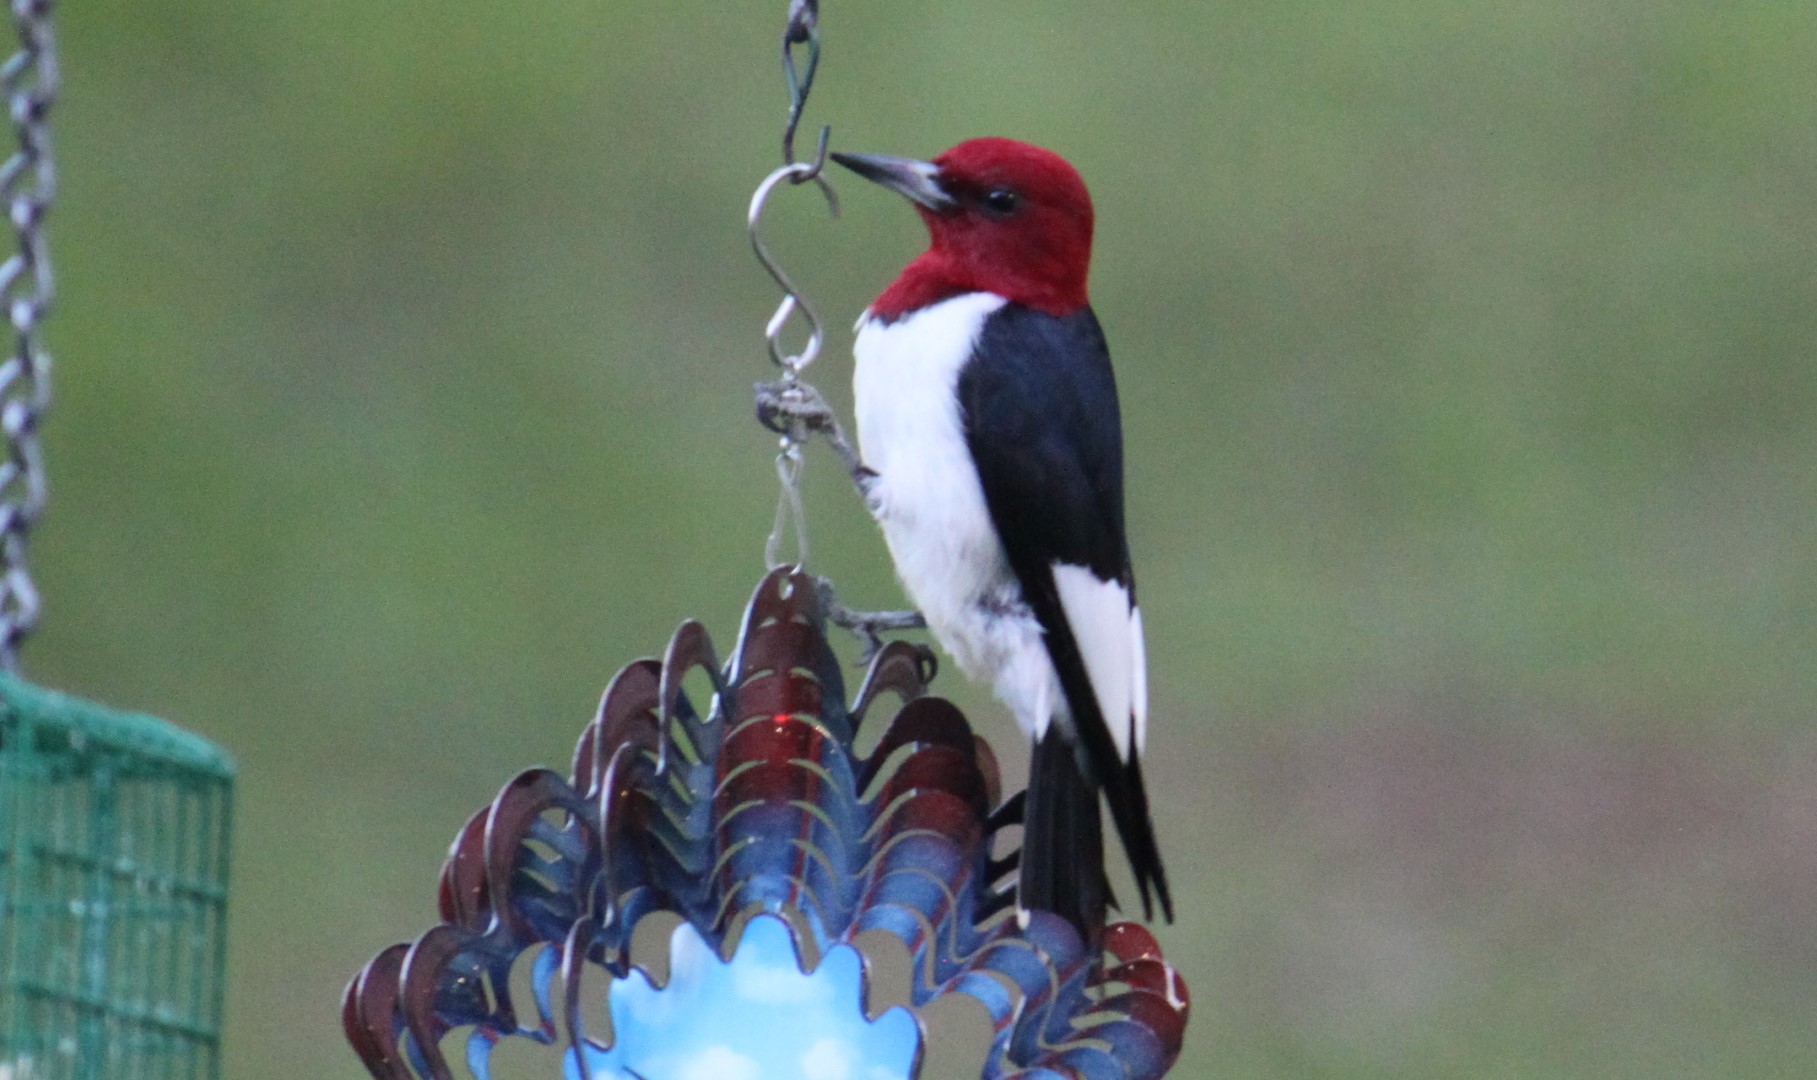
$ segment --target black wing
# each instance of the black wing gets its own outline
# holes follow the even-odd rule
[[[1134,584],[1124,526],[1122,439],[1116,388],[1102,331],[1089,307],[1058,317],[1010,303],[986,320],[972,358],[960,374],[957,390],[968,442],[989,511],[1027,603],[1039,621],[1076,729],[1075,764],[1084,783],[1069,786],[1090,796],[1089,831],[1096,832],[1095,785],[1103,789],[1148,912],[1151,883],[1171,921],[1171,900],[1157,846],[1137,753],[1124,762],[1098,705],[1077,639],[1064,610],[1053,570],[1057,563],[1087,567],[1099,581],[1120,583],[1134,604]],[[1067,863],[1080,861],[1077,844],[1090,844],[1083,808],[1045,802],[1060,796],[1054,783],[1039,781],[1060,766],[1051,758],[1061,745],[1050,737],[1038,744],[1023,855],[1024,905],[1059,909],[1070,902],[1062,894],[1083,884],[1065,877]],[[1127,726],[1128,716],[1107,719]],[[1094,861],[1101,875],[1101,849]]]

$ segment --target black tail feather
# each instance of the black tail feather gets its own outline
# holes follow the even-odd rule
[[[1133,757],[1126,765],[1113,765],[1104,779],[1104,791],[1118,834],[1130,863],[1142,901],[1145,920],[1153,919],[1153,899],[1158,899],[1165,919],[1170,924],[1174,919],[1172,900],[1154,829],[1139,757]]]
[[[1058,740],[1067,743],[1078,757],[1075,767],[1095,794],[1101,789],[1131,867],[1146,919],[1153,919],[1153,901],[1157,896],[1167,922],[1173,922],[1173,907],[1151,814],[1139,754],[1132,754],[1126,762],[1096,708],[1096,698],[1080,662],[1060,662],[1059,655],[1075,661],[1077,653],[1069,634],[1049,636],[1050,649],[1059,637],[1065,650],[1056,650],[1056,667],[1074,712],[1077,744],[1072,746],[1070,737]],[[1056,740],[1060,725],[1057,719],[1044,740]],[[1041,775],[1031,768],[1031,791]]]
[[[1033,744],[1020,866],[1018,896],[1021,907],[1057,913],[1073,924],[1087,941],[1096,941],[1105,923],[1108,889],[1104,866],[1104,846],[1096,786],[1082,773],[1074,743],[1053,726]]]

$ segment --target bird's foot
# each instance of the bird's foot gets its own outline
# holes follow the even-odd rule
[[[819,587],[823,609],[829,621],[851,631],[861,639],[863,646],[858,664],[867,666],[884,645],[882,633],[926,628],[926,622],[921,613],[913,610],[873,612],[859,611],[851,608],[837,599],[830,582],[820,578]],[[931,650],[924,646],[917,646],[926,675],[924,682],[932,679],[937,664]]]
[[[807,432],[826,432],[840,429],[838,419],[817,389],[805,382],[758,383],[754,388],[757,417],[765,427],[778,434],[800,436]]]
[[[828,611],[829,620],[857,635],[863,644],[858,662],[859,666],[868,665],[884,646],[883,633],[925,628],[926,622],[918,611],[863,612],[838,605]],[[931,679],[935,663],[931,650],[924,646],[917,646],[917,651],[922,653],[922,667],[926,673],[924,680]]]
[[[756,414],[760,423],[773,432],[802,441],[812,434],[824,435],[852,478],[861,496],[870,504],[872,483],[878,474],[865,466],[834,411],[817,389],[806,382],[757,383],[754,389]]]

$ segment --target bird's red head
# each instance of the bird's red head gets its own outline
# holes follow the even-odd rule
[[[912,262],[871,307],[872,315],[890,319],[961,293],[985,290],[1038,310],[1062,316],[1086,304],[1088,270],[1094,218],[1089,194],[1077,171],[1056,153],[1019,141],[994,137],[967,140],[927,162],[873,155],[832,154],[842,165],[913,200],[930,233],[930,248]]]

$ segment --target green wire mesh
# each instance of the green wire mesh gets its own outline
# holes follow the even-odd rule
[[[124,1078],[218,1078],[233,763],[221,750],[154,717],[116,712],[0,674],[0,1080],[93,1080]]]

